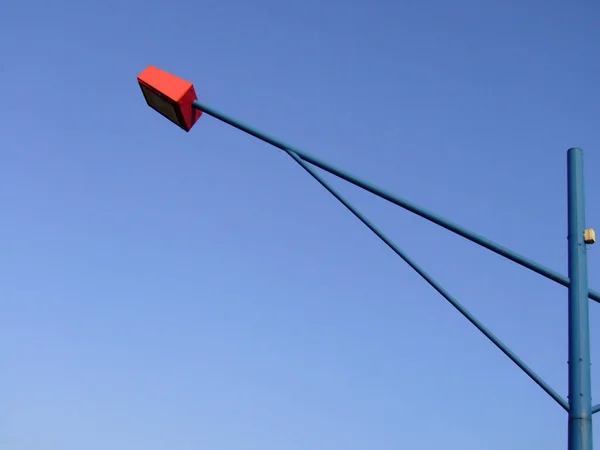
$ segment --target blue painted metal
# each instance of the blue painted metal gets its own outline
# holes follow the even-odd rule
[[[194,100],[193,106],[207,114],[284,151],[291,150],[300,158],[305,161],[374,194],[458,235],[539,274],[564,286],[568,287],[570,283],[569,278],[486,238],[446,219],[437,214],[425,209],[342,170],[335,167],[317,158],[251,127],[222,113],[207,105]],[[600,302],[600,293],[590,290],[589,297],[596,302]]]
[[[373,223],[346,199],[334,188],[330,185],[308,164],[293,150],[286,149],[285,151],[302,167],[376,235],[414,270],[431,286],[451,304],[464,317],[480,331],[499,349],[520,368],[539,386],[562,407],[567,411],[569,410],[568,403],[537,374],[484,325],[466,308],[430,275],[402,250]]]
[[[568,268],[570,281],[568,310],[569,322],[569,405],[568,450],[593,450],[592,439],[591,371],[590,352],[589,315],[587,269],[587,249],[584,240],[585,218],[583,170],[583,153],[581,149],[573,148],[568,151]]]
[[[591,407],[591,377],[588,297],[600,303],[600,293],[588,289],[587,278],[587,249],[584,240],[585,221],[583,171],[583,154],[581,149],[573,148],[568,151],[568,205],[569,277],[565,276],[535,262],[408,201],[398,197],[335,167],[225,115],[195,100],[193,107],[286,152],[290,156],[412,268],[521,369],[569,414],[568,431],[568,450],[592,450],[592,414],[600,411],[600,404]],[[405,253],[367,218],[319,175],[313,166],[322,169],[395,204],[543,276],[568,287],[569,295],[568,309],[569,313],[569,390],[568,402],[555,391],[433,278]]]

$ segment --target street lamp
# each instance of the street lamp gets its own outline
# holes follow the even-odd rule
[[[150,66],[137,77],[146,101],[151,107],[186,131],[190,130],[203,112],[284,151],[372,231],[495,345],[568,413],[568,450],[593,450],[592,439],[592,415],[600,410],[600,404],[592,407],[591,391],[590,344],[588,298],[600,303],[600,293],[589,289],[587,278],[587,246],[595,243],[595,230],[585,228],[584,188],[583,177],[583,151],[578,148],[570,148],[567,153],[568,195],[568,276],[563,275],[442,217],[342,170],[226,115],[198,101],[192,84],[159,69]],[[568,288],[568,361],[568,401],[563,398],[456,299],[343,196],[320,176],[315,166],[405,209],[549,279]]]
[[[193,101],[198,100],[192,83],[186,81],[171,74],[149,65],[138,77],[138,81],[145,99],[149,106],[174,123],[187,132],[196,122],[200,118],[202,111],[193,107]]]

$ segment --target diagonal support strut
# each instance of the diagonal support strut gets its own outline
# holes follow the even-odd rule
[[[289,149],[285,149],[286,153],[291,157],[306,171],[351,212],[414,270],[455,308],[462,315],[481,332],[498,348],[564,409],[568,412],[569,408],[567,401],[563,398],[510,349],[455,298],[432,277],[403,251],[372,222],[320,176],[316,171],[295,152]]]

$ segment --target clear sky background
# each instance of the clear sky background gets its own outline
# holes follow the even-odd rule
[[[566,273],[566,150],[577,145],[585,150],[588,227],[600,224],[600,106],[600,5],[592,0],[415,1],[317,0],[128,1],[4,0],[0,9],[0,87],[3,105],[0,126],[0,447],[6,450],[228,450],[565,449],[567,414],[286,155],[205,115],[188,135],[147,107],[135,78],[150,63],[194,82],[201,100],[485,235],[556,270]],[[567,290],[340,181],[333,183],[563,395],[567,394]],[[600,403],[600,305],[591,303],[594,400]],[[590,286],[600,290],[598,248],[590,249]]]

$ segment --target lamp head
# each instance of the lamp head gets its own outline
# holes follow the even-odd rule
[[[138,75],[137,79],[145,99],[149,106],[156,111],[187,132],[188,132],[200,117],[203,113],[191,105],[197,98],[193,84],[162,70],[152,66],[148,66],[145,70]]]

